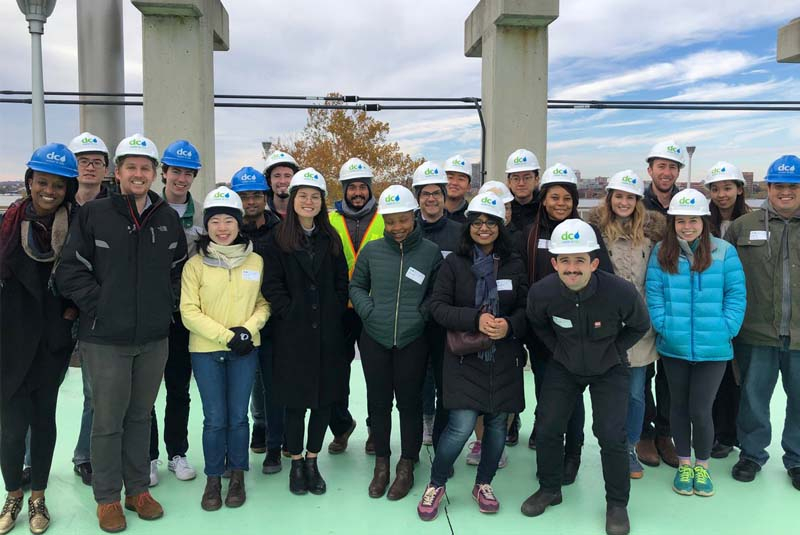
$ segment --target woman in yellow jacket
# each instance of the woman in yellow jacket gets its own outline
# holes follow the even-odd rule
[[[203,221],[207,233],[198,240],[198,253],[187,262],[183,271],[180,309],[183,321],[190,332],[189,347],[192,357],[192,367],[201,397],[204,412],[203,443],[207,481],[201,504],[203,509],[211,511],[221,508],[221,476],[228,468],[231,476],[225,503],[229,507],[239,507],[245,502],[244,471],[249,469],[248,446],[249,442],[248,404],[258,362],[257,348],[260,344],[259,331],[269,318],[269,305],[260,292],[263,267],[263,259],[252,251],[252,243],[239,233],[244,213],[239,195],[224,186],[211,191],[205,199]]]

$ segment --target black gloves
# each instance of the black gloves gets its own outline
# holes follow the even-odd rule
[[[246,356],[254,350],[254,347],[251,334],[245,327],[233,327],[229,329],[234,333],[233,338],[228,342],[227,346],[236,354],[240,356]]]

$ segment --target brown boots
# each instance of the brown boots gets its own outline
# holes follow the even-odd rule
[[[221,508],[222,504],[221,493],[221,476],[208,476],[205,488],[201,501],[201,508],[207,511],[215,511]]]
[[[231,474],[228,490],[225,500],[225,504],[227,507],[234,508],[239,507],[245,503],[246,497],[244,478],[244,470],[233,470]]]
[[[369,486],[369,496],[372,498],[379,498],[383,496],[389,483],[389,457],[376,457],[373,478]]]
[[[414,469],[414,461],[407,459],[401,458],[396,467],[395,479],[388,491],[387,496],[388,500],[398,500],[404,498],[409,492],[413,485],[414,481],[413,471]]]

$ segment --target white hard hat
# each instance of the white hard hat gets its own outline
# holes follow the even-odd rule
[[[317,171],[313,168],[309,167],[298,171],[293,175],[288,189],[290,193],[295,189],[299,187],[312,187],[321,190],[323,194],[327,194],[326,181],[322,174]]]
[[[711,183],[729,180],[732,181],[737,182],[741,185],[745,185],[745,181],[741,172],[735,165],[725,161],[719,161],[710,169],[704,181],[704,185],[708,187]]]
[[[636,173],[629,169],[615,174],[610,178],[606,187],[607,192],[612,189],[631,193],[640,197],[644,197],[644,185],[642,180]]]
[[[343,164],[340,170],[339,179],[340,182],[344,182],[357,179],[370,179],[374,178],[373,172],[369,165],[361,159],[353,157]]]
[[[142,156],[150,158],[158,164],[159,158],[159,152],[154,142],[138,133],[121,140],[116,149],[115,154],[115,161],[119,161],[123,156]]]
[[[668,211],[668,215],[697,216],[701,216],[710,215],[710,211],[708,199],[700,192],[694,189],[687,188],[674,195],[671,200]]]
[[[504,204],[513,201],[514,197],[507,185],[501,181],[493,180],[492,181],[488,181],[479,189],[478,194],[481,194],[487,192],[493,192]]]
[[[652,147],[646,159],[647,163],[649,164],[653,158],[658,158],[670,160],[676,162],[682,169],[685,165],[684,151],[682,145],[673,139],[669,139],[657,143]]]
[[[239,210],[243,216],[244,213],[243,206],[241,199],[237,193],[225,186],[221,186],[212,190],[206,195],[203,206],[203,210],[205,211],[211,208],[229,208]]]
[[[413,211],[418,209],[418,204],[412,192],[406,188],[400,185],[391,185],[383,191],[379,200],[378,213],[383,215]]]
[[[556,164],[546,169],[543,174],[540,184],[540,188],[543,188],[548,185],[557,184],[571,184],[577,187],[578,182],[577,177],[571,168],[561,163],[556,163]]]
[[[567,219],[559,224],[553,229],[549,245],[549,252],[555,255],[561,254],[586,253],[600,249],[595,230],[587,223],[580,219]]]
[[[502,221],[505,221],[505,206],[501,199],[493,192],[489,191],[477,195],[471,200],[464,215],[469,215],[472,213],[481,213],[496,217]]]
[[[264,174],[269,181],[269,172],[274,166],[283,165],[292,168],[296,173],[299,168],[299,166],[295,159],[288,153],[281,151],[273,151],[266,159],[266,165]]]
[[[535,171],[540,169],[540,165],[536,156],[534,153],[526,149],[517,149],[509,155],[507,159],[505,172],[508,174],[525,171]]]
[[[76,155],[83,153],[93,152],[102,153],[108,156],[108,150],[106,145],[102,139],[89,132],[84,132],[71,140],[68,146],[69,150],[73,152]]]
[[[416,188],[419,187],[421,188],[428,185],[445,185],[448,183],[446,174],[436,163],[429,161],[425,161],[413,172],[412,187]]]
[[[456,172],[465,174],[471,178],[472,178],[471,162],[459,154],[457,154],[448,158],[445,163],[444,170],[446,172]]]

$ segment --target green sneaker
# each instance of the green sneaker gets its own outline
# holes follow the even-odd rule
[[[705,497],[713,496],[715,492],[713,484],[708,471],[706,468],[700,465],[695,465],[694,470],[694,486],[693,484],[694,494]]]
[[[687,464],[683,464],[678,467],[673,483],[673,490],[677,493],[683,495],[692,495],[694,491],[693,488],[695,473],[691,466]]]

